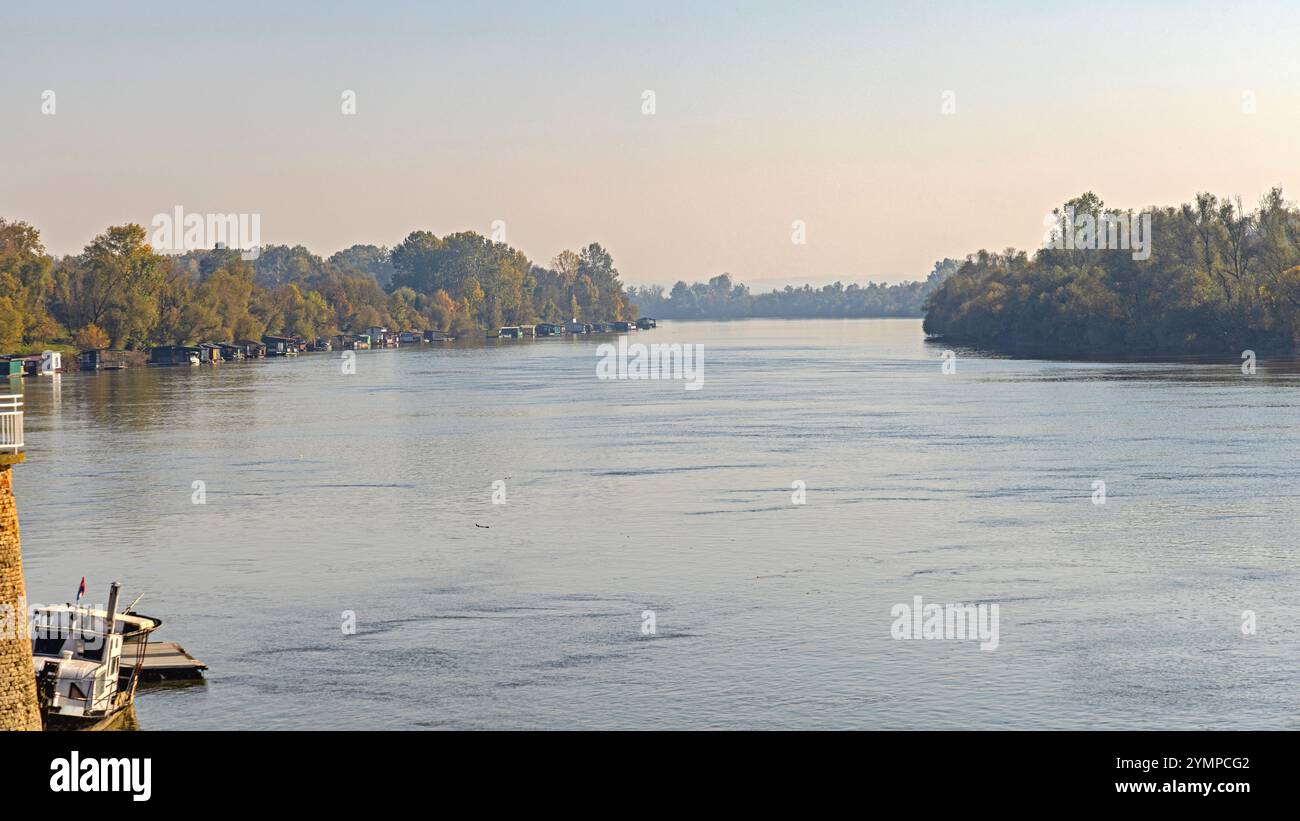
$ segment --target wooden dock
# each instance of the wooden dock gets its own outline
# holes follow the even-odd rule
[[[206,665],[189,654],[178,643],[150,641],[147,645],[141,668],[140,681],[146,683],[169,681],[203,679],[202,672],[208,669]],[[134,658],[134,647],[124,647],[123,654],[124,668],[127,658]]]

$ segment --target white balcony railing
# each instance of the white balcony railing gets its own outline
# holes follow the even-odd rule
[[[24,447],[23,415],[22,394],[11,394],[9,395],[0,395],[0,452],[9,452],[16,453]]]

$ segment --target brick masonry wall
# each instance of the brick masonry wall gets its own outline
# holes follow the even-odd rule
[[[0,638],[0,730],[41,730],[32,662],[30,639],[27,635],[25,586],[23,579],[17,510],[12,491],[12,467],[0,464],[0,628],[8,628]]]

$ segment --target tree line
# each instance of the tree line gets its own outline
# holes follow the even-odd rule
[[[133,224],[109,227],[78,254],[55,258],[45,252],[37,229],[24,222],[0,219],[0,353],[27,351],[61,343],[83,349],[102,347],[141,349],[160,344],[258,339],[264,334],[301,336],[308,339],[380,326],[403,330],[434,328],[455,334],[507,325],[568,320],[615,321],[635,318],[636,310],[628,298],[611,255],[598,244],[558,254],[549,266],[534,265],[522,252],[469,231],[439,237],[427,231],[415,231],[394,248],[358,244],[324,259],[301,246],[268,246],[252,261],[232,249],[197,250],[178,255],[161,255],[148,244],[145,229]]]
[[[795,318],[904,317],[922,317],[925,300],[941,281],[959,268],[959,261],[946,259],[937,263],[927,279],[890,285],[872,282],[863,285],[838,282],[818,288],[807,285],[755,294],[746,285],[734,282],[729,274],[722,274],[702,283],[688,284],[679,280],[668,292],[661,286],[632,287],[631,296],[644,315],[669,319]]]
[[[1284,200],[1281,188],[1273,188],[1250,211],[1237,199],[1199,192],[1191,203],[1150,209],[1149,255],[1122,249],[1087,250],[1086,235],[1076,243],[1049,242],[1032,254],[1017,249],[973,254],[928,297],[924,327],[927,334],[959,344],[1028,355],[1120,355],[1124,356],[1240,354],[1243,350],[1294,352],[1300,347],[1300,210]],[[1099,226],[1106,209],[1100,198],[1088,191],[1055,212],[1075,214],[1076,227],[1088,217]]]

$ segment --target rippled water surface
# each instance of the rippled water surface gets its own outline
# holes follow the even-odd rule
[[[211,667],[205,685],[146,690],[136,702],[140,728],[1149,728],[1296,728],[1300,660],[1297,540],[1300,487],[1300,365],[1262,361],[1257,375],[1243,377],[1238,363],[1116,364],[994,359],[959,350],[956,374],[944,375],[916,320],[673,322],[634,337],[705,345],[704,389],[687,392],[680,381],[597,381],[597,340],[528,340],[359,352],[355,375],[343,375],[338,353],[200,368],[141,369],[26,380],[28,461],[15,469],[29,599],[67,601],[84,574],[96,602],[115,578],[165,625],[157,638],[179,642]],[[927,602],[998,602],[1000,646],[983,652],[976,642],[892,640],[890,609],[917,596]],[[493,481],[505,481],[507,504],[492,505]],[[1256,612],[1257,633],[1243,636],[1243,611]],[[793,482],[806,483],[807,504],[792,505]],[[655,611],[656,635],[641,634],[645,610]],[[343,611],[355,612],[356,635],[342,634]],[[1092,503],[1094,480],[1106,482],[1106,504]],[[194,481],[204,482],[207,504],[193,504]]]

